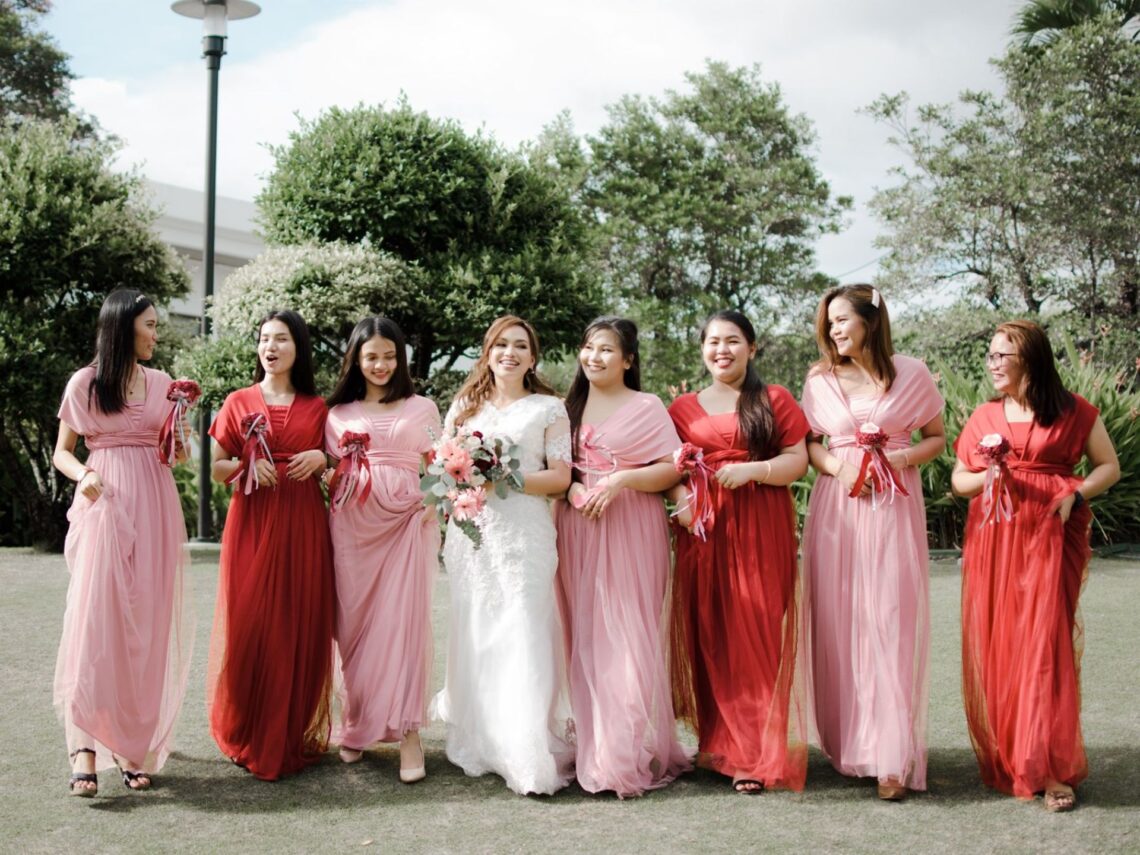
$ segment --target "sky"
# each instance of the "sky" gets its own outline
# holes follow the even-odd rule
[[[259,16],[231,23],[220,79],[218,193],[253,200],[274,163],[269,147],[286,143],[300,116],[311,120],[330,107],[395,102],[402,91],[415,109],[457,120],[469,131],[481,130],[511,147],[534,138],[561,110],[569,110],[578,134],[593,134],[607,121],[606,107],[625,94],[657,95],[685,87],[684,73],[702,70],[709,58],[738,66],[760,64],[763,79],[779,83],[789,109],[807,116],[816,128],[816,162],[835,193],[853,196],[856,204],[843,234],[823,237],[817,247],[819,269],[846,282],[868,279],[876,272],[874,238],[882,229],[866,208],[875,188],[892,183],[888,170],[903,158],[887,141],[889,130],[858,112],[884,93],[907,91],[915,104],[952,101],[961,90],[1001,88],[989,60],[1003,53],[1018,0],[966,0],[941,4],[923,0],[533,0],[263,0]],[[117,163],[157,181],[193,188],[204,187],[207,92],[199,22],[176,14],[164,0],[57,0],[43,24],[71,59],[73,102],[124,142]]]

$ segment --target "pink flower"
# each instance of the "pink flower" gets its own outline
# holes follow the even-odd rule
[[[469,482],[472,476],[474,462],[469,452],[463,449],[457,449],[456,453],[444,457],[443,462],[444,471],[459,483]]]
[[[1009,441],[999,433],[991,433],[982,437],[977,446],[978,453],[992,463],[1001,463],[1009,453],[1011,447]]]
[[[453,501],[452,514],[455,520],[460,521],[473,520],[483,510],[486,499],[484,491],[479,488],[471,488],[459,492]]]
[[[453,438],[448,438],[439,444],[436,450],[436,458],[442,461],[447,461],[455,458],[461,455],[467,454],[466,450]]]
[[[703,463],[703,449],[689,442],[686,442],[673,453],[673,460],[675,471],[682,473],[691,471]]]

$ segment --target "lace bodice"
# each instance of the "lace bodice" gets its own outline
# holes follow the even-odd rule
[[[478,431],[486,436],[507,438],[519,446],[521,468],[524,473],[546,469],[549,460],[570,463],[571,455],[569,419],[562,401],[556,397],[536,394],[519,399],[503,409],[498,409],[488,401],[461,426],[464,432]],[[449,409],[445,422],[445,432],[455,433],[455,419],[458,409],[458,402],[454,402]]]

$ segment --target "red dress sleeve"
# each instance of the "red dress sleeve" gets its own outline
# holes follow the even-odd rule
[[[768,393],[772,408],[775,425],[775,437],[778,448],[793,446],[808,436],[810,432],[810,426],[804,413],[792,395],[786,388],[776,385],[768,385]]]

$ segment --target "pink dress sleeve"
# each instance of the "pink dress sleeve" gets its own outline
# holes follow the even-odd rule
[[[350,405],[342,404],[333,407],[329,410],[325,425],[325,451],[332,458],[339,459],[339,442],[344,430],[344,425],[341,418],[342,409]]]
[[[408,403],[415,403],[419,405],[422,428],[419,444],[416,449],[419,453],[424,454],[431,450],[436,438],[440,438],[443,429],[438,408],[431,399],[421,396],[417,396]]]
[[[57,417],[79,435],[86,435],[92,432],[94,428],[93,417],[88,406],[89,387],[94,375],[94,370],[89,366],[81,369],[72,375],[65,389]]]

